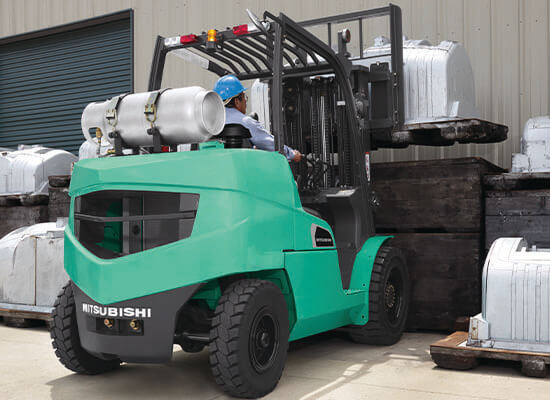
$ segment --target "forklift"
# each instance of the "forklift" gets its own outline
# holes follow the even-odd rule
[[[300,22],[281,14],[264,13],[261,20],[248,11],[251,22],[221,31],[215,30],[169,38],[157,37],[150,75],[148,100],[143,113],[150,125],[150,141],[140,145],[129,139],[132,134],[114,129],[108,134],[115,151],[108,156],[83,160],[75,165],[70,187],[71,209],[65,236],[64,263],[70,280],[60,293],[54,307],[51,336],[56,355],[64,366],[79,374],[98,374],[117,369],[123,362],[162,363],[171,359],[175,343],[187,352],[200,352],[207,345],[213,377],[225,392],[235,397],[258,398],[274,390],[285,366],[289,342],[334,329],[346,331],[355,343],[389,345],[398,342],[406,324],[410,287],[407,266],[401,251],[391,245],[391,236],[376,236],[373,219],[374,198],[370,186],[369,153],[402,128],[404,115],[401,9],[391,6]],[[255,150],[245,145],[251,135],[244,127],[226,126],[221,134],[191,145],[191,151],[175,151],[178,143],[164,135],[162,125],[154,126],[155,102],[167,96],[171,89],[161,90],[165,59],[170,52],[219,76],[232,74],[242,81],[258,79],[269,86],[271,126],[275,139],[276,152]],[[350,28],[331,34],[334,24],[357,24],[361,50],[364,24],[371,17],[390,19],[391,62],[356,66],[346,47],[351,39]],[[291,166],[283,155],[284,143],[305,153],[303,161]],[[122,122],[124,98],[112,98],[106,119],[111,123],[118,112]],[[326,42],[310,32],[309,28],[324,26],[328,33]],[[96,127],[97,136],[106,135]]]

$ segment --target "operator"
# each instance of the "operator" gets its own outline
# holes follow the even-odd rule
[[[226,108],[226,124],[240,124],[249,130],[251,135],[250,142],[257,148],[264,150],[271,151],[275,151],[274,137],[264,128],[260,122],[251,117],[246,115],[247,97],[244,92],[246,89],[235,75],[225,75],[218,80],[214,87],[214,91],[219,94]],[[300,162],[302,155],[298,150],[295,150],[285,145],[284,148],[284,154],[289,161]]]

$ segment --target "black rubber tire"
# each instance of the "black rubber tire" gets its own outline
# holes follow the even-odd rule
[[[212,323],[209,348],[211,368],[216,381],[224,391],[233,396],[244,398],[258,398],[270,393],[276,386],[282,374],[287,356],[289,332],[288,312],[286,302],[279,288],[272,282],[254,279],[244,279],[235,282],[226,288],[217,305]],[[256,357],[252,354],[254,345],[261,342],[259,332],[253,333],[265,317],[267,322],[264,326],[273,325],[274,330],[273,339],[269,346],[273,345],[273,350],[267,350],[270,355],[265,366],[255,367]]]
[[[194,341],[184,338],[182,338],[179,342],[179,344],[183,351],[189,353],[196,353],[200,352],[204,349],[205,345],[205,343]]]
[[[406,262],[400,250],[391,246],[383,245],[379,249],[374,262],[369,289],[369,311],[368,322],[362,326],[350,326],[349,331],[351,339],[357,343],[379,345],[392,345],[399,341],[404,330],[407,319],[410,299],[410,284]],[[394,285],[393,280],[402,279],[401,295],[398,299],[400,309],[399,309],[393,321],[385,306],[386,298],[386,291],[389,285]]]
[[[110,371],[119,367],[121,362],[119,359],[109,360],[104,360],[96,357],[87,352],[81,345],[76,318],[76,312],[73,292],[71,282],[68,282],[61,290],[54,304],[54,309],[52,315],[52,321],[50,327],[50,333],[52,340],[52,345],[59,360],[66,368],[80,374],[94,375]]]

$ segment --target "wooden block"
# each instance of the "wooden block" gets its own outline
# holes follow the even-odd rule
[[[482,184],[482,176],[488,173],[494,173],[503,170],[479,158],[464,159],[384,163],[373,164],[372,169],[373,188],[380,202],[380,206],[375,209],[375,224],[378,232],[482,232],[483,189]]]
[[[49,201],[49,197],[47,195],[43,194],[30,194],[32,195],[28,195],[20,196],[21,205],[26,206],[43,205],[47,205]]]
[[[538,173],[511,173],[489,174],[483,177],[483,183],[486,190],[491,191],[531,190],[548,189],[550,188],[550,172],[540,172]]]
[[[31,225],[42,222],[48,222],[48,205],[38,205],[36,206],[28,206],[0,207],[0,238],[12,231],[20,227]]]
[[[505,170],[479,157],[471,157],[467,158],[446,159],[438,160],[428,160],[382,163],[374,163],[371,167],[379,169],[381,174],[386,174],[385,178],[415,178],[431,176],[436,176],[433,171],[438,169],[441,176],[463,176],[462,170],[471,166],[479,168],[482,176],[499,174],[505,171]]]
[[[546,215],[550,215],[550,188],[547,190],[496,191],[487,191],[485,195],[485,215],[500,216],[504,215],[511,216]]]
[[[411,306],[409,312],[408,329],[433,329],[452,330],[458,317],[466,317],[477,314],[480,310],[481,300],[481,280],[482,262],[480,254],[481,247],[480,234],[476,233],[409,233],[396,235],[390,244],[402,250],[407,262],[411,286]]]
[[[456,321],[455,322],[455,327],[454,329],[458,331],[468,331],[470,323],[470,317],[458,317]]]
[[[536,245],[539,247],[550,248],[550,215],[534,215],[518,216],[514,215],[490,216],[485,217],[486,233],[486,249],[489,249],[492,244],[497,238],[504,237],[524,237],[530,245]]]
[[[67,218],[69,215],[69,204],[65,204],[67,205],[58,205],[50,206],[48,211],[49,217],[49,221],[51,222],[55,222],[59,218]]]
[[[502,237],[524,237],[530,245],[536,245],[540,247],[550,247],[550,173],[505,173],[497,175],[488,175],[484,177],[484,186],[486,191],[485,206],[485,225],[486,229],[485,242],[485,247],[487,251],[496,239]]]
[[[70,175],[61,175],[57,176],[49,176],[48,178],[50,187],[69,187],[70,183],[71,177]]]
[[[70,198],[68,193],[69,189],[68,187],[49,187],[49,195],[50,199],[49,204],[49,215],[50,221],[56,221],[57,218],[62,217],[69,217],[70,202]]]
[[[17,317],[6,317],[8,316],[4,317],[4,323],[8,326],[18,328],[26,328],[33,327],[39,325],[41,320]]]
[[[21,205],[21,202],[19,198],[11,196],[0,196],[0,207],[8,207],[17,206]]]

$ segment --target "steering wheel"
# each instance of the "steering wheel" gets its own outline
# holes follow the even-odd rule
[[[262,22],[250,9],[246,9],[246,11],[250,19],[255,26],[261,31],[267,34],[268,32],[268,27],[264,26],[264,23],[269,24],[266,22],[262,23]]]

